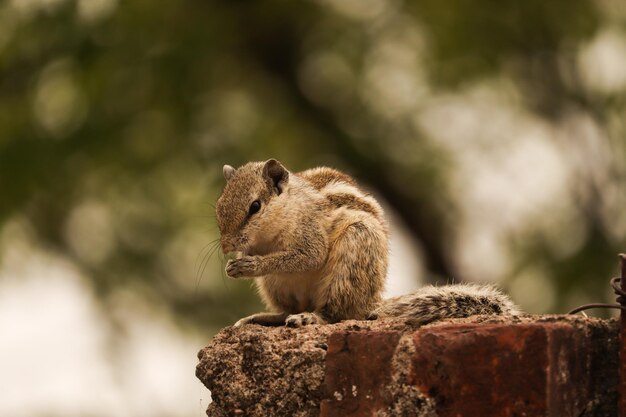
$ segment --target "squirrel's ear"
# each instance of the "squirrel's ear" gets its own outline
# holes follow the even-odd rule
[[[271,186],[277,188],[279,195],[282,191],[283,185],[287,183],[289,178],[289,173],[285,167],[278,161],[274,159],[269,159],[265,164],[263,168],[263,175]]]
[[[231,177],[235,174],[236,170],[232,166],[228,165],[224,165],[223,168],[223,174],[226,181],[229,181]]]

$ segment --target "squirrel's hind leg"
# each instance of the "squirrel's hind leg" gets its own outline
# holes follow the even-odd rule
[[[257,324],[267,326],[280,326],[284,325],[288,315],[287,313],[271,313],[258,313],[241,319],[237,321],[234,325],[234,327],[237,327],[248,324]]]
[[[364,220],[352,224],[345,229],[340,237],[335,241],[328,258],[327,274],[324,279],[324,295],[325,303],[320,309],[321,316],[331,323],[349,319],[364,320],[380,301],[387,269],[387,252],[386,237],[383,230],[373,221]]]

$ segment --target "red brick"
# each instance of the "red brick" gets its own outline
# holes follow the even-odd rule
[[[434,399],[439,417],[561,416],[581,416],[590,398],[589,391],[588,365],[590,361],[588,345],[583,334],[573,326],[559,323],[543,323],[539,324],[453,325],[424,329],[415,333],[414,340],[416,351],[412,362],[411,381],[423,394]]]
[[[383,391],[385,386],[389,383],[391,376],[391,363],[401,332],[390,331],[380,332],[348,332],[332,333],[329,338],[324,385],[325,389],[325,399],[321,401],[320,417],[369,417],[386,402]]]

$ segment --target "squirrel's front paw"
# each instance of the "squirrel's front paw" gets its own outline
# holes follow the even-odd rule
[[[301,327],[306,325],[315,324],[321,324],[324,322],[319,316],[314,313],[308,312],[303,313],[288,315],[285,322],[287,327]]]
[[[252,277],[258,275],[258,261],[257,257],[251,256],[246,256],[239,259],[232,259],[228,261],[226,267],[226,271],[227,275],[233,278],[246,277]]]

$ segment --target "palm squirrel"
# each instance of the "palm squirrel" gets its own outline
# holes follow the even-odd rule
[[[382,208],[374,198],[359,187],[353,178],[335,169],[320,167],[297,173],[290,172],[277,160],[271,159],[265,162],[250,162],[237,169],[225,164],[223,168],[226,185],[216,204],[216,216],[220,233],[221,250],[225,253],[237,252],[239,256],[228,261],[225,272],[232,278],[253,277],[264,302],[272,312],[255,314],[237,321],[236,326],[250,323],[298,327],[307,324],[332,323],[347,319],[373,319],[379,317],[403,317],[422,324],[445,318],[462,317],[479,314],[517,314],[518,310],[509,298],[490,286],[466,285],[428,286],[408,295],[382,300],[388,264],[389,231]]]

